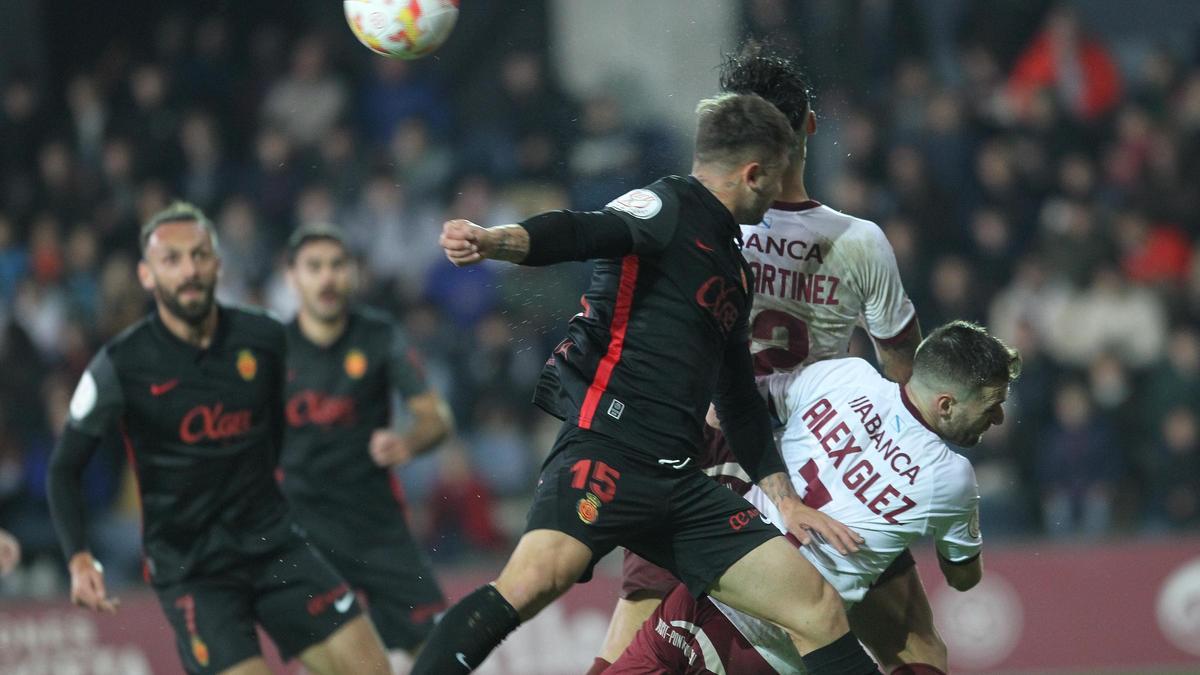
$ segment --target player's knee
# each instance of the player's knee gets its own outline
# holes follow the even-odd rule
[[[821,587],[808,594],[808,601],[796,609],[789,621],[780,623],[792,636],[796,640],[798,645],[814,645],[819,646],[831,642],[849,631],[849,626],[842,600],[836,591],[827,583],[822,582]]]
[[[819,618],[816,625],[823,626],[827,636],[837,638],[849,631],[849,626],[843,601],[837,591],[829,583],[823,583],[818,595],[818,599],[815,606],[816,614]]]
[[[905,651],[906,660],[912,662],[929,663],[942,668],[948,661],[948,651],[944,641],[930,625],[927,630],[920,630],[910,635]]]

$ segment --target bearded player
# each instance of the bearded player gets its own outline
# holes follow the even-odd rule
[[[884,374],[893,381],[906,382],[911,372],[913,355],[921,336],[913,305],[905,293],[890,245],[876,224],[841,213],[810,199],[804,180],[807,136],[816,132],[816,118],[809,101],[809,87],[794,63],[752,44],[723,64],[720,80],[723,91],[760,94],[786,114],[800,141],[784,178],[783,192],[759,224],[742,226],[743,254],[753,271],[755,297],[751,316],[752,350],[757,373],[786,372],[805,364],[845,355],[855,325],[864,325],[873,340]],[[905,550],[848,615],[855,634],[864,642],[887,672],[906,664],[923,664],[944,671],[947,661],[945,646],[933,625],[931,610],[911,555]],[[678,581],[661,569],[631,553],[626,553],[622,590],[602,651],[591,672],[600,672],[620,654],[642,623]],[[708,432],[706,473],[742,493],[751,487],[718,433]]]
[[[987,429],[1004,421],[1003,405],[1011,382],[1020,374],[1020,355],[979,326],[957,320],[933,331],[918,347],[910,380],[901,386],[882,378],[867,362],[856,358],[828,360],[759,380],[776,418],[785,425],[780,444],[792,478],[805,503],[850,526],[866,540],[858,552],[847,556],[823,540],[800,547],[800,551],[836,589],[848,608],[860,603],[879,577],[916,538],[927,535],[935,539],[940,568],[947,582],[958,591],[968,590],[982,579],[982,540],[979,528],[979,494],[972,464],[955,449],[977,446]],[[632,644],[606,672],[616,675],[654,673],[767,675],[779,672],[804,672],[804,667],[783,630],[706,597],[695,599],[674,589],[639,630]],[[770,519],[777,514],[755,487],[747,496]],[[907,666],[897,670],[910,675],[930,672],[926,666]]]
[[[301,538],[273,476],[283,436],[284,326],[262,313],[219,304],[213,298],[220,267],[215,228],[199,208],[178,202],[152,217],[140,230],[139,282],[155,299],[156,310],[102,347],[86,369],[70,402],[67,424],[49,462],[48,492],[52,515],[70,569],[72,602],[95,611],[117,612],[117,600],[108,595],[101,565],[89,551],[81,478],[84,468],[105,434],[120,432],[129,461],[136,474],[143,514],[143,546],[147,576],[173,629],[183,669],[191,674],[262,675],[270,672],[260,653],[256,623],[274,640],[285,660],[298,656],[309,670],[321,674],[389,673],[388,661],[376,632],[344,580]]]
[[[288,326],[288,368],[285,411],[287,430],[281,463],[283,491],[308,539],[366,602],[367,609],[398,670],[415,653],[432,628],[435,614],[445,608],[444,599],[429,565],[407,528],[401,489],[392,470],[431,450],[452,431],[453,421],[444,399],[425,382],[421,361],[390,318],[369,308],[352,306],[350,297],[354,287],[354,266],[341,229],[330,225],[303,225],[288,239],[288,279],[301,304],[296,317]],[[394,393],[403,399],[410,421],[403,433],[392,430],[391,407]]]

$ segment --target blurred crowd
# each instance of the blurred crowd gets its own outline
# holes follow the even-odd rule
[[[323,32],[270,25],[235,31],[222,16],[171,14],[137,50],[116,44],[61,81],[10,72],[0,84],[0,526],[21,538],[29,563],[7,590],[39,593],[61,582],[44,489],[46,463],[77,379],[97,347],[149,310],[136,276],[138,223],[176,197],[199,204],[217,223],[223,260],[220,299],[265,305],[287,318],[295,306],[283,277],[282,243],[293,227],[314,220],[344,225],[362,263],[364,301],[394,311],[426,358],[432,383],[453,403],[461,434],[436,452],[402,471],[417,529],[437,561],[453,561],[470,552],[507,550],[555,422],[527,403],[537,373],[586,283],[587,264],[535,270],[491,264],[460,271],[446,263],[435,240],[448,216],[494,225],[550,208],[593,208],[666,172],[687,172],[687,131],[632,121],[618,91],[567,94],[542,47],[514,47],[474,65],[481,87],[454,88],[446,71],[372,56],[337,25]],[[810,142],[810,189],[815,199],[883,226],[926,330],[954,317],[981,321],[1022,350],[1026,369],[1012,391],[1006,425],[991,432],[975,454],[988,536],[1093,536],[1200,528],[1200,43],[1186,53],[1147,43],[1137,58],[1121,60],[1070,8],[1032,2],[1022,21],[1007,20],[985,3],[856,2],[803,4],[749,0],[741,7],[744,33],[798,52],[813,78],[819,132]],[[121,449],[113,442],[92,462],[86,482],[96,549],[118,576],[136,574],[139,530],[136,492]]]

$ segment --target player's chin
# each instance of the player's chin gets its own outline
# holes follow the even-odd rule
[[[346,313],[346,306],[343,302],[332,306],[324,306],[321,311],[316,313],[320,320],[326,322],[331,322],[339,320]]]
[[[985,432],[981,432],[969,436],[961,440],[958,444],[962,447],[970,448],[979,445],[982,441]]]

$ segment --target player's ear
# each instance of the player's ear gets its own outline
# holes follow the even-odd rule
[[[741,178],[751,190],[757,193],[763,189],[762,185],[764,174],[764,169],[763,164],[757,161],[751,161],[743,166]]]
[[[817,125],[815,111],[810,109],[808,112],[805,124],[805,129],[806,135],[812,135],[816,133]]]
[[[146,261],[143,259],[138,262],[137,269],[137,274],[139,282],[143,289],[148,292],[152,292],[156,286],[153,275]]]
[[[348,261],[350,289],[351,294],[355,293],[362,287],[363,279],[363,266],[359,263],[359,259],[355,256],[351,256]]]
[[[291,258],[285,264],[285,278],[289,287],[294,293],[299,291],[295,272],[296,268],[296,262],[294,258]]]
[[[951,416],[954,407],[957,402],[954,396],[949,393],[940,393],[937,397],[935,402],[937,413],[940,417],[947,418]]]

